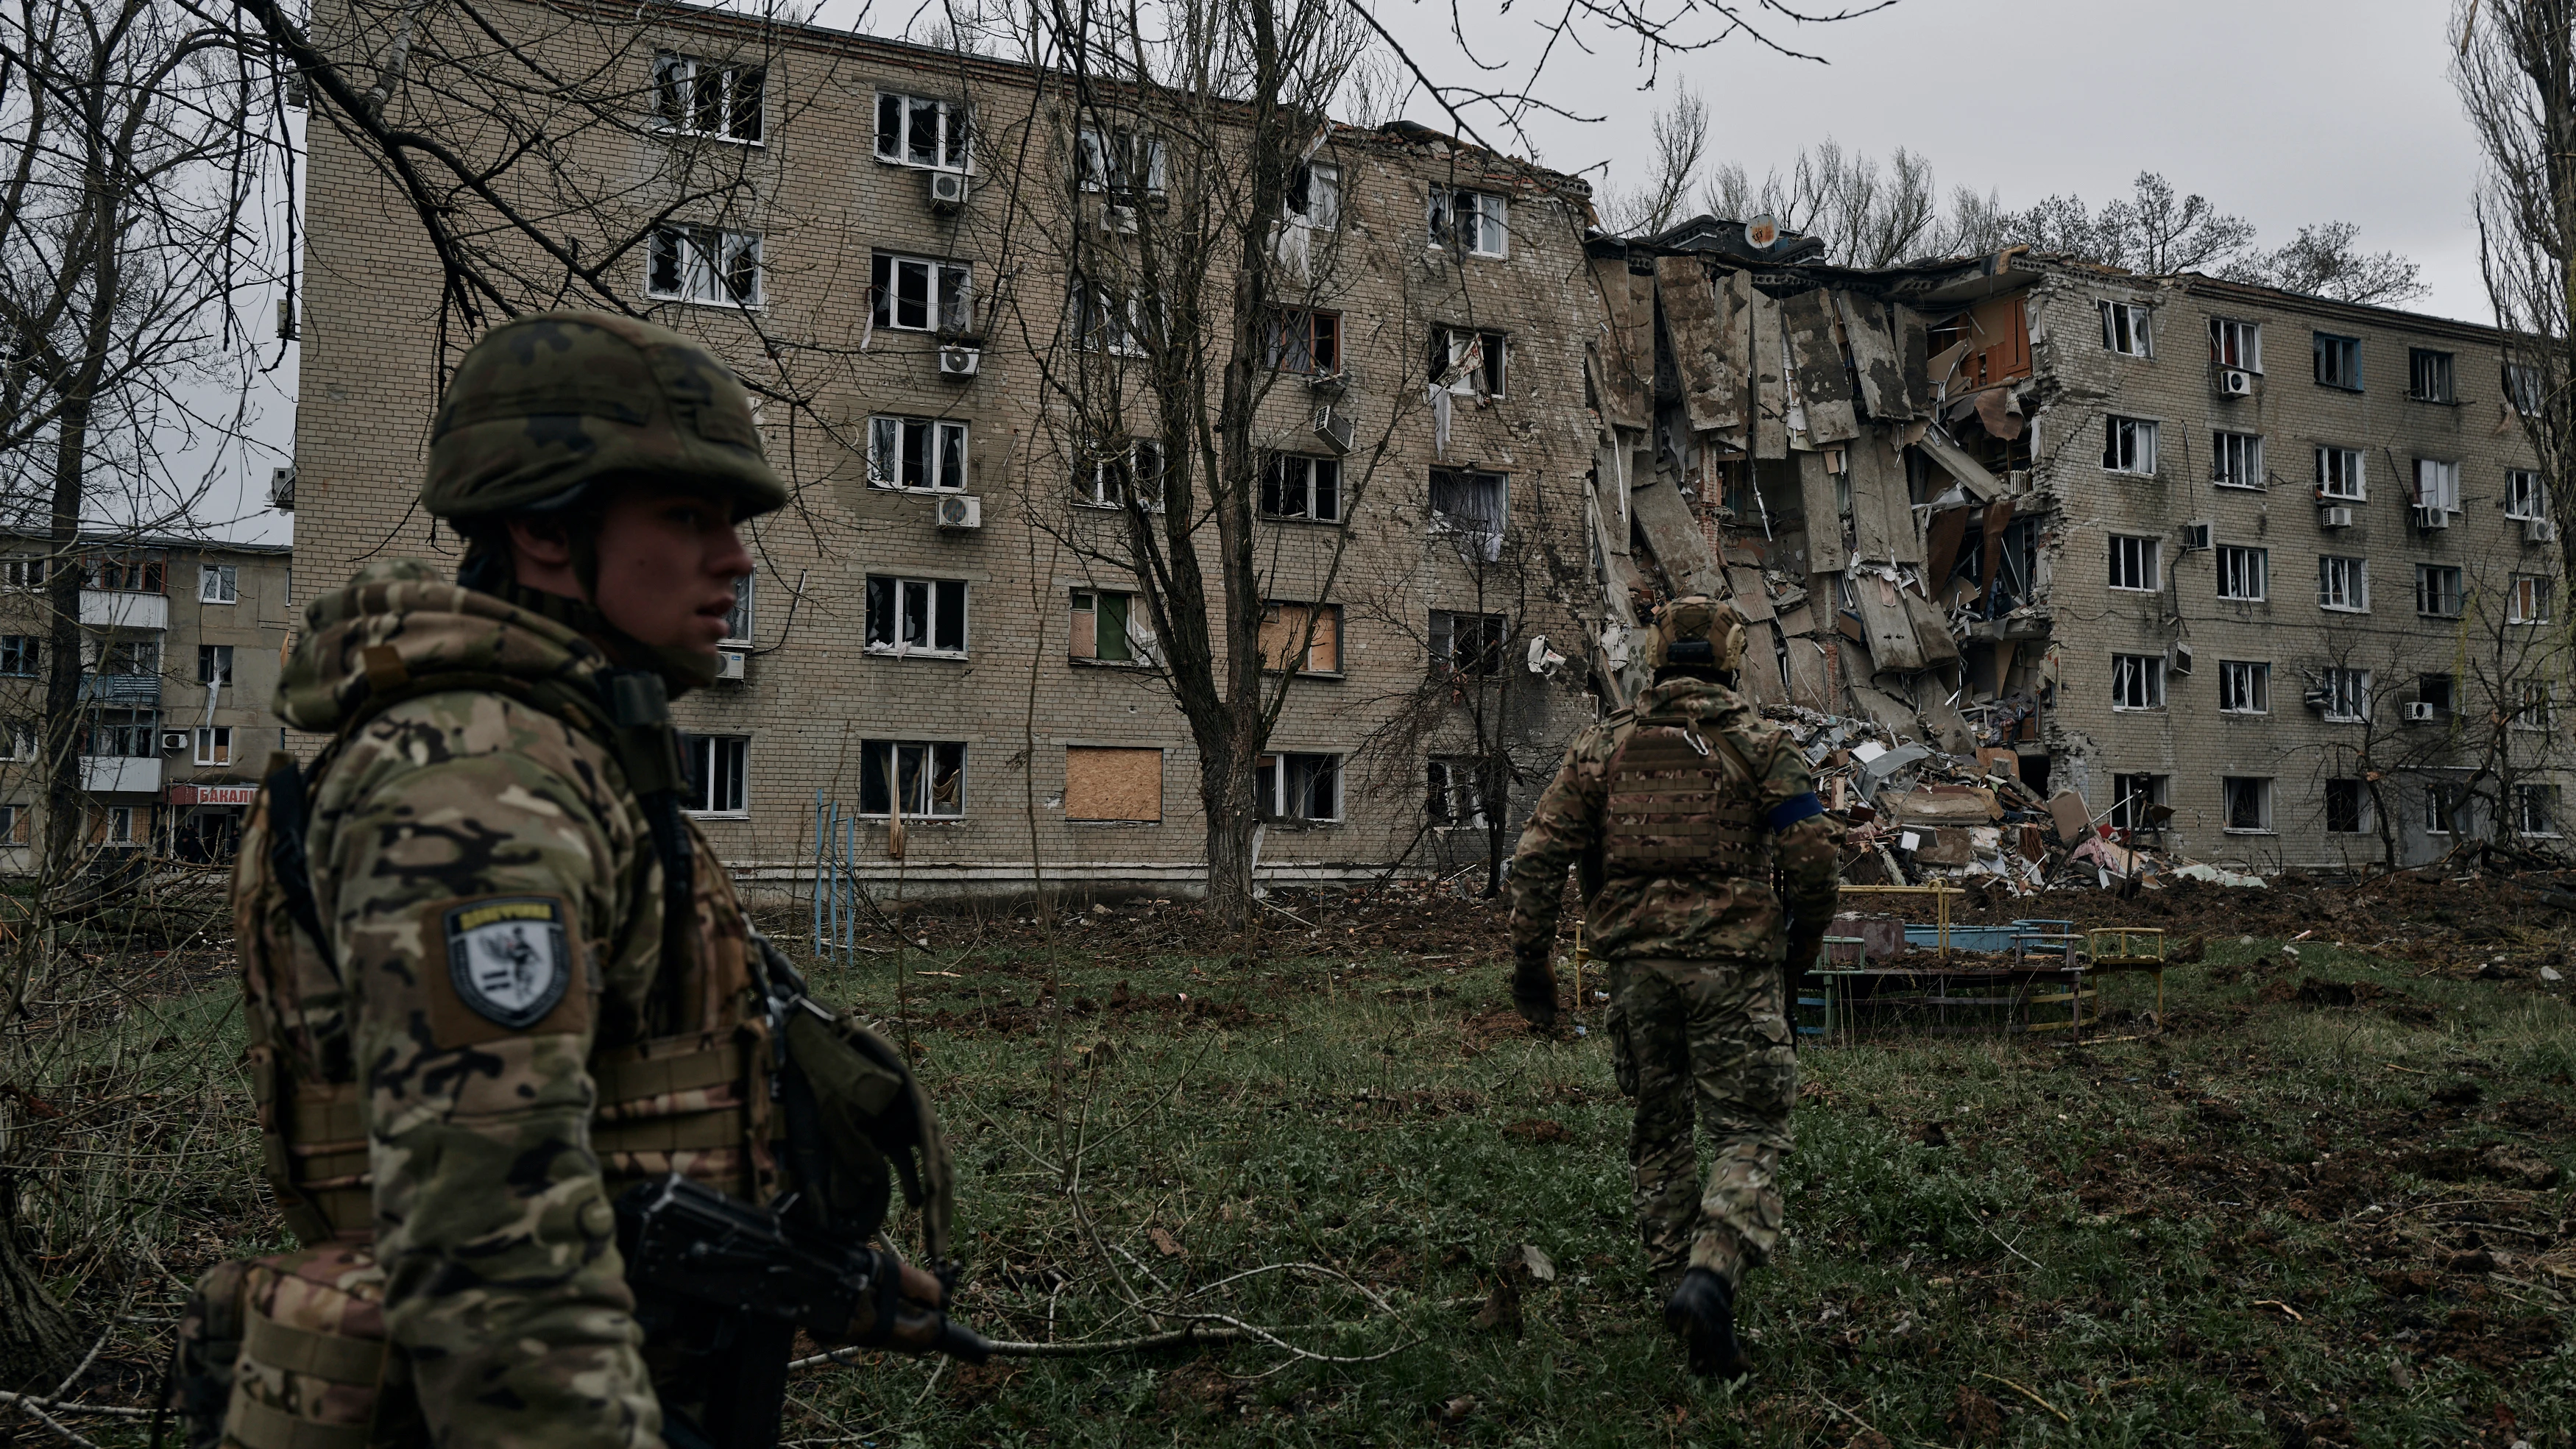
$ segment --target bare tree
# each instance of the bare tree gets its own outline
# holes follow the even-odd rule
[[[2475,193],[2483,276],[2497,323],[2508,335],[2507,360],[2519,375],[2514,400],[2546,482],[2558,533],[2563,577],[2576,578],[2576,0],[2460,0],[2453,29],[2458,56],[2453,75],[2486,162]]]
[[[1900,146],[1884,165],[1864,153],[1848,151],[1830,137],[1796,156],[1787,174],[1768,172],[1757,188],[1739,163],[1727,163],[1714,172],[1702,193],[1705,206],[1715,214],[1740,219],[1757,214],[1770,214],[1786,229],[1818,237],[1827,243],[1829,260],[1856,267],[1884,267],[1938,248],[1939,200],[1929,160]]]
[[[1606,187],[1595,200],[1605,230],[1623,236],[1652,236],[1675,224],[1706,159],[1710,132],[1710,114],[1705,99],[1684,85],[1676,94],[1671,105],[1655,114],[1651,126],[1653,143],[1644,182],[1635,188]]]
[[[2339,221],[2301,227],[2295,240],[2273,250],[2254,249],[2224,266],[2218,274],[2225,278],[2313,296],[2367,305],[2393,305],[2422,295],[2428,288],[2420,279],[2420,265],[2392,251],[2364,255],[2355,248],[2357,224]]]

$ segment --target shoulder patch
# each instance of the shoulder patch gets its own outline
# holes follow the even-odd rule
[[[498,897],[463,902],[444,909],[443,922],[451,985],[459,1001],[484,1019],[512,1031],[523,1030],[546,1018],[563,999],[574,975],[573,952],[561,903],[548,897]]]

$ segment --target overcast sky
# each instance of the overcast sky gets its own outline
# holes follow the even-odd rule
[[[1532,122],[1544,163],[1572,172],[1610,162],[1612,178],[1629,184],[1649,146],[1648,120],[1683,80],[1712,102],[1714,160],[1741,162],[1756,180],[1825,135],[1881,158],[1900,145],[1929,157],[1945,195],[1953,184],[1999,190],[2010,208],[2069,192],[2096,204],[2126,194],[2139,170],[2154,170],[2256,225],[2261,245],[2286,243],[2301,224],[2349,219],[2365,251],[2398,250],[2418,262],[2431,289],[2413,308],[2459,318],[2488,321],[2468,203],[2478,152],[2447,74],[2449,5],[2439,0],[1903,0],[1886,11],[1831,25],[1772,25],[1773,36],[1828,63],[1787,59],[1741,37],[1685,61],[1648,92],[1632,46],[1552,60],[1540,93],[1559,105],[1608,115],[1604,123]],[[1447,4],[1380,0],[1378,13],[1436,76],[1465,74],[1446,33]],[[1488,8],[1471,32],[1499,58],[1535,52],[1526,6],[1497,17]],[[1437,124],[1433,109],[1417,101],[1413,118]]]

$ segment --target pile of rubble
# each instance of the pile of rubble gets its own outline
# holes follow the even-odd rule
[[[1965,885],[1999,882],[2017,895],[2065,885],[2158,889],[2167,878],[2195,878],[2228,885],[2262,886],[2261,878],[2174,859],[2088,811],[2081,797],[2069,789],[2044,798],[2022,780],[2015,750],[1980,746],[1973,755],[1952,754],[1900,738],[1888,725],[1775,704],[1764,713],[1788,728],[1809,764],[1828,814],[1848,826],[1841,877],[1851,885],[1919,885],[1942,879]]]

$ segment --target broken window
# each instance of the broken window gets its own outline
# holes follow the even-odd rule
[[[2522,520],[2542,519],[2548,517],[2548,498],[2546,486],[2538,472],[2512,468],[2506,472],[2504,509],[2507,519]]]
[[[1486,556],[1493,557],[1502,536],[1505,516],[1505,474],[1472,470],[1434,468],[1430,474],[1430,505],[1433,531],[1463,534],[1486,541]]]
[[[762,141],[764,66],[725,64],[695,56],[666,51],[657,53],[654,64],[655,121],[662,131],[752,143]]]
[[[38,673],[41,654],[41,641],[34,635],[12,635],[0,636],[0,675],[17,676],[32,676]]]
[[[966,486],[968,424],[962,421],[912,417],[878,416],[870,419],[868,468],[871,486],[910,491],[960,491]]]
[[[953,335],[969,331],[971,314],[971,264],[963,262],[880,253],[874,254],[872,281],[874,326],[899,330],[936,331]]]
[[[233,682],[234,645],[207,645],[201,644],[198,648],[197,682],[202,685],[227,686]]]
[[[110,637],[99,641],[95,647],[94,673],[115,676],[141,676],[158,674],[160,667],[160,641],[156,638],[130,638]]]
[[[83,753],[109,758],[151,758],[158,754],[158,714],[153,710],[102,709],[94,716],[90,730],[89,748]]]
[[[198,598],[200,603],[231,604],[238,602],[238,567],[231,565],[202,564],[199,570],[200,588]]]
[[[23,846],[31,844],[31,830],[32,810],[24,804],[0,804],[0,845]]]
[[[1330,163],[1309,162],[1293,168],[1283,200],[1284,219],[1320,230],[1332,230],[1338,227],[1340,174],[1338,166]]]
[[[2416,607],[2419,614],[2429,617],[2458,618],[2463,606],[2463,573],[2459,567],[2419,564],[2416,568]]]
[[[1479,780],[1479,762],[1471,757],[1434,757],[1428,760],[1428,788],[1427,809],[1430,820],[1435,826],[1484,828],[1488,823],[1486,806]]]
[[[962,779],[967,747],[963,742],[867,740],[862,743],[859,814],[866,816],[888,817],[897,803],[906,818],[954,818],[962,816]]]
[[[1341,606],[1273,602],[1265,605],[1257,643],[1264,670],[1335,675],[1341,673],[1340,646]]]
[[[2512,721],[2517,728],[2544,730],[2549,728],[2553,714],[2554,690],[2550,682],[2529,682],[2520,687],[2520,701]]]
[[[2370,801],[2362,780],[2351,778],[2334,778],[2324,781],[2324,827],[2327,832],[2339,834],[2362,834],[2370,828]]]
[[[2149,308],[2142,304],[2102,299],[2099,303],[2103,327],[2104,346],[2115,353],[2143,358],[2152,356],[2148,328]]]
[[[1073,300],[1073,320],[1077,346],[1083,350],[1125,356],[1145,356],[1147,315],[1141,296],[1118,286],[1082,280],[1075,285]]]
[[[2320,556],[2319,604],[2322,609],[2343,612],[2366,612],[2369,607],[2369,598],[2366,560],[2354,557]]]
[[[866,651],[901,656],[964,657],[967,649],[967,584],[963,581],[913,579],[870,574],[866,581]]]
[[[2155,590],[2161,588],[2160,565],[2160,541],[2150,538],[2114,534],[2109,537],[2109,587],[2123,590]]]
[[[2315,450],[2317,469],[2317,492],[2320,499],[2342,502],[2366,502],[2364,454],[2362,450],[2321,445]]]
[[[194,730],[194,763],[200,766],[218,767],[231,765],[233,755],[233,728],[226,726],[199,727]]]
[[[1064,814],[1068,821],[1158,823],[1162,820],[1162,781],[1163,751],[1158,747],[1104,747],[1068,746],[1065,755]]]
[[[2517,831],[2524,836],[2557,836],[2558,786],[2547,784],[2519,784],[2514,787]]]
[[[2272,805],[2273,781],[2267,777],[2246,777],[2231,776],[2222,778],[2222,800],[2225,831],[2233,833],[2269,833],[2272,829]]]
[[[2409,348],[2409,397],[2414,400],[2448,404],[2456,401],[2454,386],[2454,354],[2447,352],[2416,348]]]
[[[1303,308],[1286,308],[1275,311],[1268,323],[1265,352],[1267,364],[1277,370],[1301,373],[1333,373],[1341,370],[1339,313]]]
[[[2426,785],[2423,795],[2424,808],[2423,819],[2425,831],[2430,834],[2446,835],[2454,833],[2458,828],[2463,798],[2461,787],[2446,782]]]
[[[1506,338],[1504,333],[1434,326],[1430,334],[1429,381],[1460,396],[1505,397]]]
[[[2417,702],[2430,707],[2437,714],[2448,715],[2455,709],[2456,683],[2454,676],[2444,673],[2418,675]]]
[[[969,167],[969,110],[964,104],[880,91],[877,96],[875,152],[878,159],[900,165],[948,171],[966,171]]]
[[[747,814],[747,764],[749,737],[745,736],[686,735],[690,756],[689,811],[701,815],[740,816]]]
[[[1435,667],[1445,667],[1451,674],[1482,677],[1498,676],[1503,672],[1505,643],[1509,633],[1506,618],[1500,614],[1473,613],[1433,610],[1429,617],[1429,654]]]
[[[87,561],[84,588],[121,592],[164,593],[164,565],[162,557],[156,554],[113,554],[95,556]]]
[[[2267,483],[2262,460],[2262,440],[2259,435],[2216,430],[2213,434],[2212,481],[2219,486],[2253,489],[2263,488]]]
[[[1101,130],[1086,128],[1080,132],[1078,152],[1078,182],[1081,190],[1122,196],[1137,194],[1160,196],[1166,191],[1166,150],[1161,139],[1123,129]]]
[[[46,575],[46,559],[41,555],[11,557],[5,560],[5,586],[12,589],[31,589],[43,587]]]
[[[2268,550],[2258,547],[2223,545],[2214,550],[2218,598],[2236,601],[2263,601],[2267,596]]]
[[[2106,414],[2104,469],[2116,472],[2150,475],[2156,471],[2158,424],[2153,421]]]
[[[2537,415],[2542,409],[2546,391],[2541,370],[2536,366],[2509,363],[2503,367],[2503,386],[2505,394],[2518,413],[2527,416]]]
[[[2372,703],[2371,687],[2372,671],[2340,666],[2329,666],[2323,672],[2320,686],[2323,693],[2323,714],[2328,722],[2361,723],[2369,717]]]
[[[744,574],[734,580],[734,604],[727,612],[725,625],[726,631],[719,643],[749,645],[753,639],[755,574]]]
[[[1129,593],[1094,590],[1073,590],[1071,596],[1070,657],[1102,663],[1135,663],[1142,652],[1139,647],[1142,621],[1135,614],[1136,597]]]
[[[2313,335],[2315,381],[2321,385],[2353,391],[2363,390],[2361,339],[2316,331]]]
[[[653,228],[647,247],[649,296],[695,303],[755,307],[762,304],[761,254],[762,242],[760,235],[702,227],[664,226]]]
[[[1292,454],[1272,454],[1265,463],[1260,504],[1262,514],[1276,518],[1336,522],[1341,519],[1341,463],[1337,458]]]
[[[1261,755],[1256,762],[1256,782],[1264,820],[1329,822],[1342,818],[1342,757],[1328,753],[1283,753]]]
[[[2553,580],[2546,575],[2516,574],[2511,577],[2508,607],[2508,622],[2516,624],[2546,623],[2550,616]]]
[[[2249,714],[2265,714],[2269,712],[2269,678],[2271,665],[2267,662],[2221,660],[2219,675],[2219,708],[2222,713]]]
[[[1081,507],[1120,508],[1132,502],[1146,510],[1159,509],[1162,501],[1163,457],[1159,444],[1150,440],[1135,440],[1125,447],[1110,450],[1077,471],[1074,487],[1074,502]]]
[[[2145,829],[2154,823],[2149,816],[2152,808],[2166,803],[2168,776],[2150,773],[2115,773],[2112,779],[2112,804],[2107,819],[2114,829],[2133,832]]]
[[[2260,374],[2261,369],[2260,323],[2211,316],[2209,320],[2211,361],[2217,366]]]
[[[2165,660],[2161,655],[2140,655],[2114,654],[2113,659],[2113,709],[2117,711],[2157,709],[2164,706]]]
[[[2461,509],[2458,462],[2420,458],[2414,460],[2415,483],[2414,506],[2424,512],[2460,513]]]
[[[1436,247],[1453,247],[1471,256],[1501,258],[1507,251],[1507,201],[1501,196],[1433,185],[1429,191],[1428,219],[1430,243]]]

